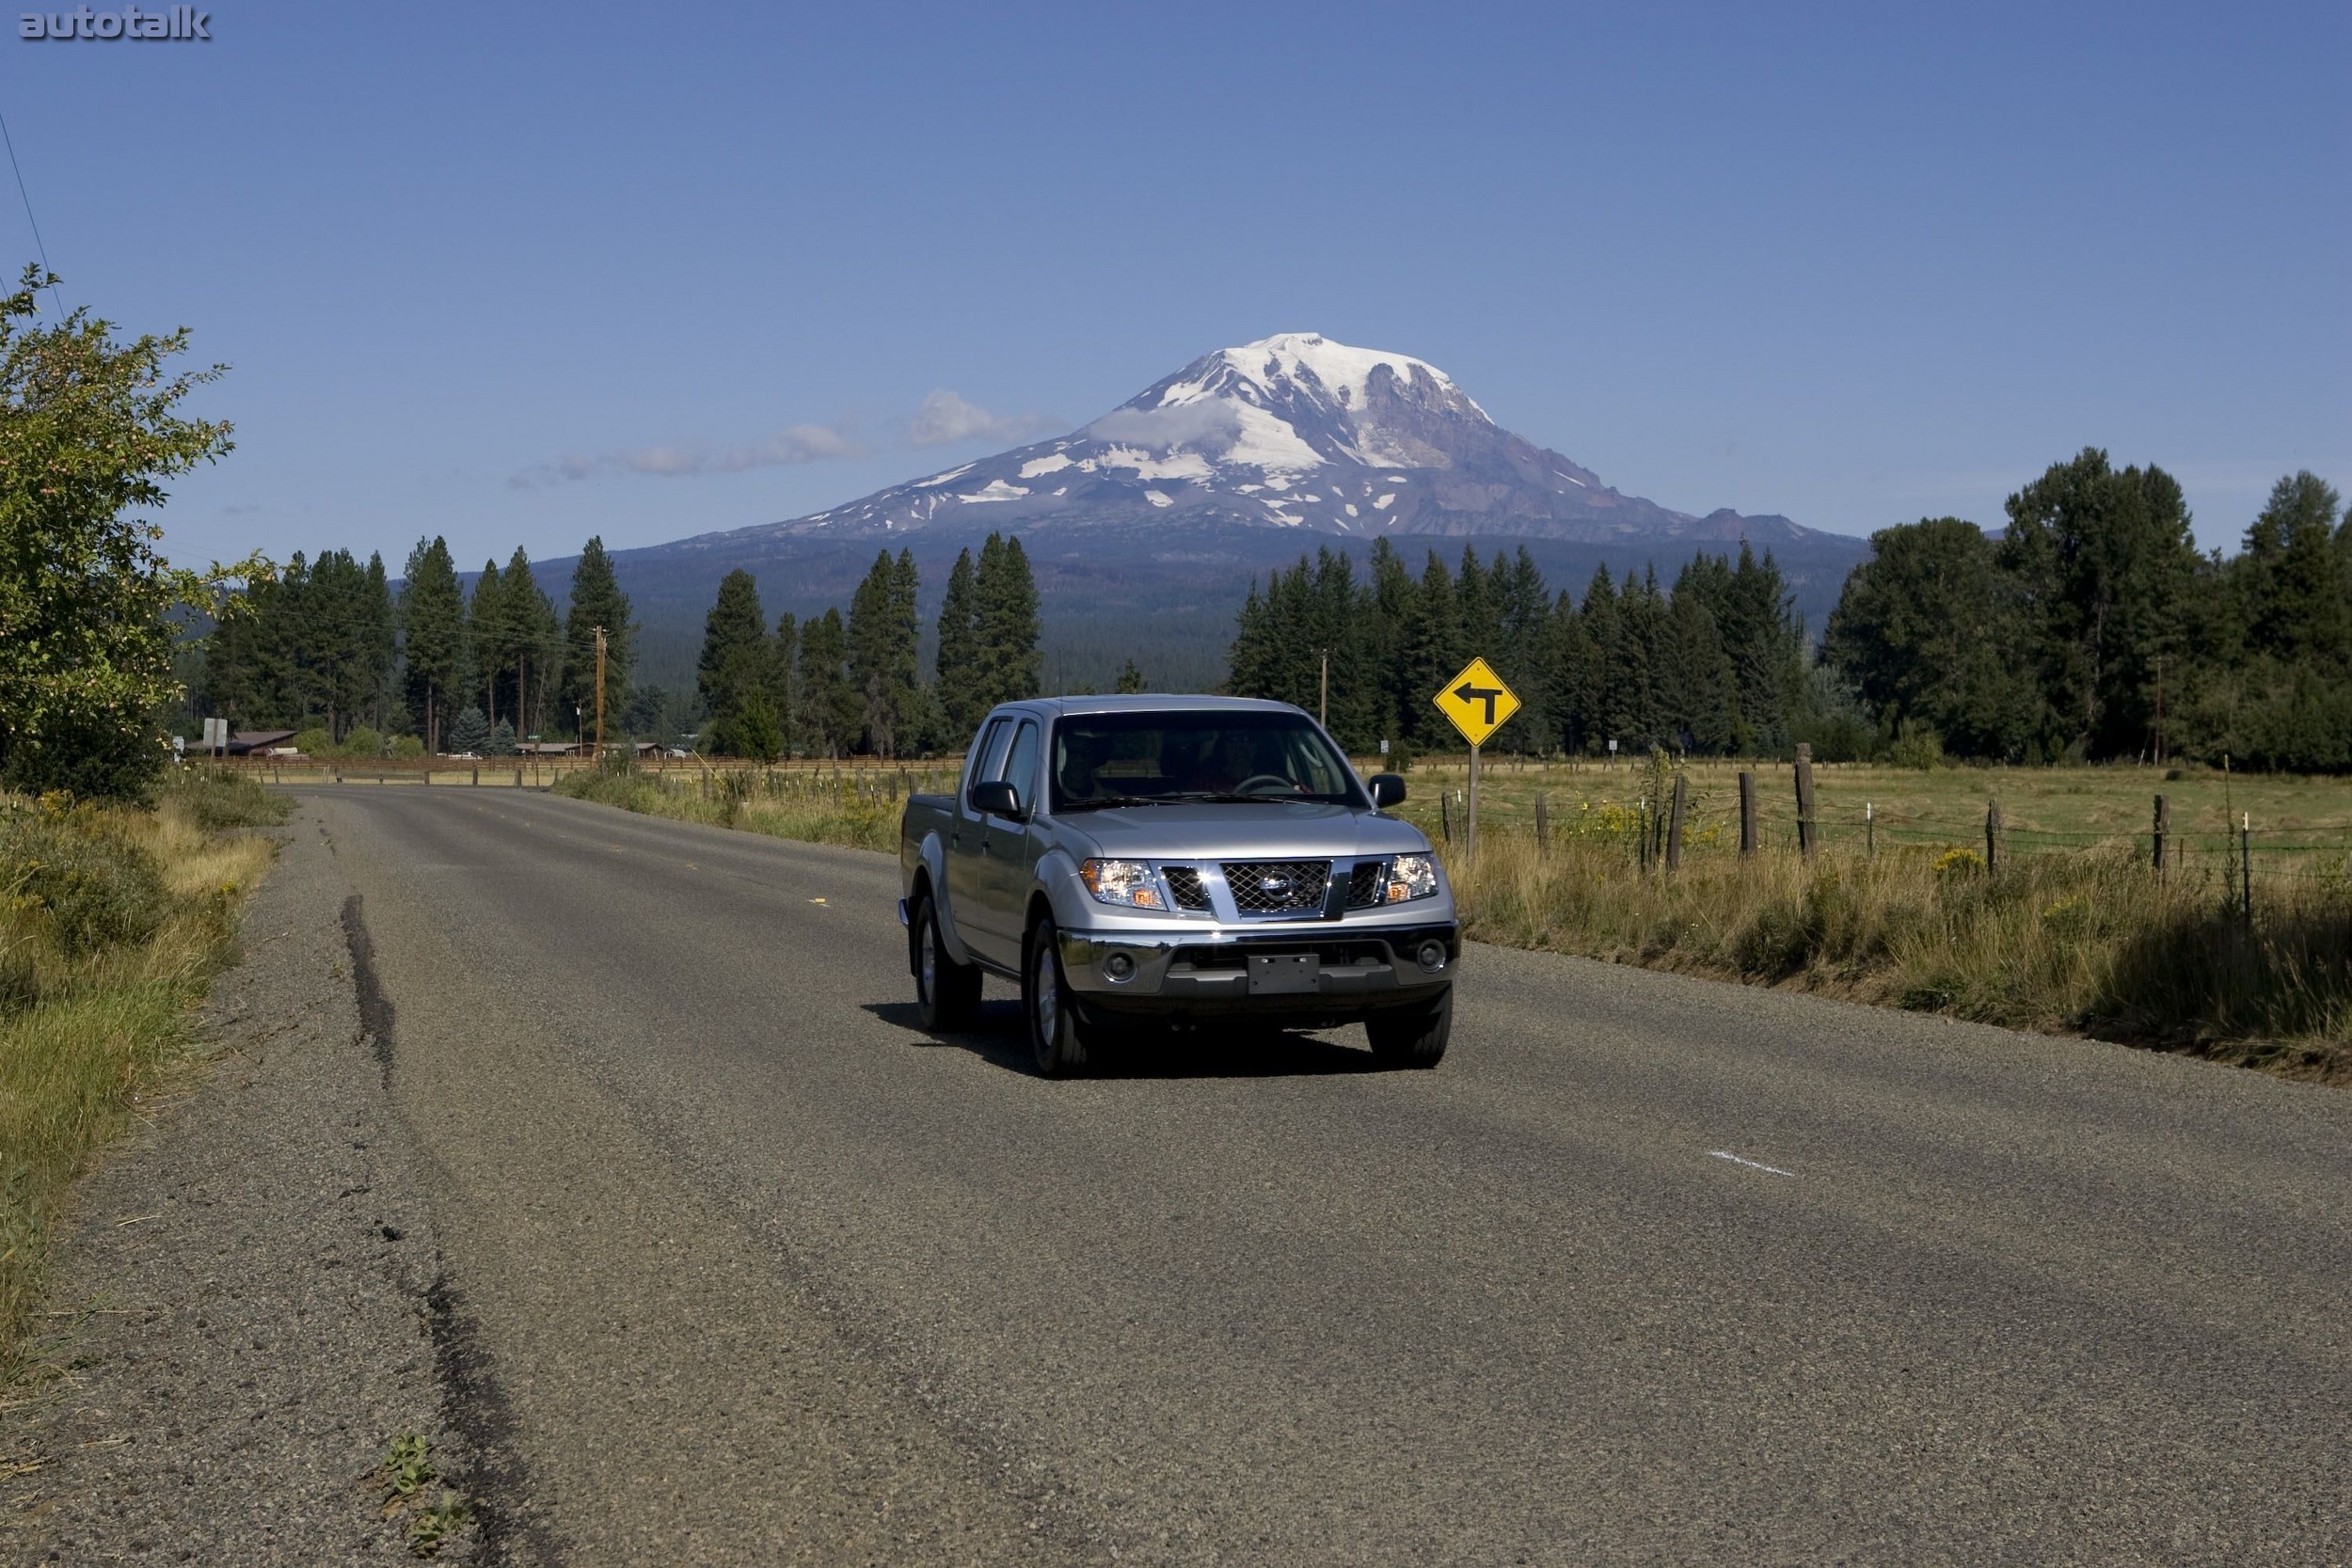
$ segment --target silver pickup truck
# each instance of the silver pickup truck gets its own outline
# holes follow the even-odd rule
[[[1404,779],[1386,773],[1360,782],[1340,749],[1308,714],[1281,703],[1210,697],[1129,696],[1044,699],[1004,705],[986,717],[969,750],[958,795],[911,795],[901,816],[902,919],[925,1027],[955,1030],[975,1018],[984,972],[1020,984],[1029,1041],[1043,1073],[1075,1073],[1121,1032],[1176,1024],[1320,1028],[1362,1022],[1375,1055],[1403,1066],[1434,1067],[1447,1048],[1459,933],[1449,883],[1424,835],[1382,809],[1405,799]]]

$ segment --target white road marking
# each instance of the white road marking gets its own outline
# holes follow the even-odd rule
[[[1740,1165],[1775,1175],[1794,1178],[1795,1173],[1748,1159],[1728,1151],[1720,1149],[1708,1151],[1709,1156],[1737,1164]]]

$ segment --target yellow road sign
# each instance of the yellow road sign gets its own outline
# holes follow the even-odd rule
[[[1434,698],[1437,705],[1474,747],[1480,745],[1522,706],[1519,700],[1482,658],[1474,658]]]

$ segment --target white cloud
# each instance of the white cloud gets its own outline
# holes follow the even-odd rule
[[[981,438],[997,441],[1017,441],[1051,429],[1055,421],[1036,414],[996,415],[971,403],[950,389],[940,389],[930,393],[906,422],[907,441],[914,447],[929,447]]]
[[[797,423],[760,440],[741,445],[715,448],[696,440],[594,455],[575,455],[520,471],[510,478],[511,487],[527,489],[618,473],[636,473],[675,478],[864,456],[866,449],[853,437],[833,426]]]
[[[1240,417],[1232,405],[1218,399],[1153,409],[1120,408],[1104,416],[1088,428],[1088,433],[1098,439],[1156,449],[1188,445],[1223,438],[1229,441],[1240,432]]]

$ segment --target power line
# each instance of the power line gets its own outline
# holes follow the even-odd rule
[[[12,137],[8,133],[4,115],[0,115],[0,143],[5,145],[45,276],[54,276],[31,205],[27,189],[13,148]],[[54,304],[61,319],[66,314],[54,282],[51,289]]]

